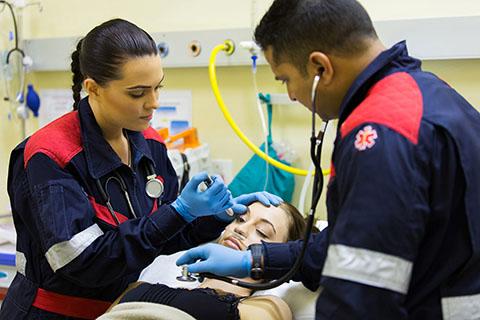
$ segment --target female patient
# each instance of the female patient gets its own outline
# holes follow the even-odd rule
[[[251,297],[252,290],[235,286],[215,279],[207,279],[197,288],[192,290],[180,288],[171,288],[162,284],[153,284],[137,282],[120,298],[120,304],[99,319],[123,319],[122,311],[116,309],[127,307],[122,303],[139,301],[155,303],[169,306],[183,311],[197,319],[291,319],[291,312],[287,304],[280,298],[273,296],[259,296]],[[239,217],[225,228],[224,232],[218,241],[221,244],[237,250],[245,250],[251,244],[263,241],[272,242],[284,242],[301,238],[305,228],[305,222],[302,216],[295,207],[287,203],[283,203],[278,207],[266,207],[257,202],[250,205],[247,213]]]

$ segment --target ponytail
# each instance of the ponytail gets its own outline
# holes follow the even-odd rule
[[[73,108],[75,110],[77,110],[81,97],[80,93],[82,89],[82,83],[84,79],[81,68],[80,63],[80,55],[82,46],[83,38],[78,43],[76,49],[71,56],[72,61],[71,62],[71,70],[73,74],[72,78],[73,82],[72,88],[74,101]]]

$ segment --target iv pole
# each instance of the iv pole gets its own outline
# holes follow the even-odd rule
[[[24,0],[16,0],[11,2],[0,0],[0,5],[2,4],[10,10],[13,19],[14,33],[15,47],[7,53],[5,73],[7,71],[8,65],[14,61],[16,70],[13,74],[18,75],[18,92],[14,92],[14,99],[10,95],[12,91],[8,82],[15,84],[13,80],[5,79],[6,83],[6,95],[3,99],[12,105],[10,109],[16,111],[16,116],[20,119],[21,139],[25,139],[26,135],[26,120],[28,117],[28,110],[25,104],[25,92],[26,76],[27,70],[33,63],[32,59],[24,53],[25,52],[21,49],[23,42],[23,11],[25,7],[32,5],[38,5],[41,13],[43,9],[40,2],[34,2],[28,3]]]

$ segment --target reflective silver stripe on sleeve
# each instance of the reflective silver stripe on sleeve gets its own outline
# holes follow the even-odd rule
[[[26,258],[24,254],[24,253],[17,251],[16,254],[16,258],[15,262],[17,271],[18,272],[23,275],[26,276]]]
[[[54,272],[64,266],[70,262],[78,256],[92,243],[99,237],[104,233],[97,224],[95,224],[73,236],[70,240],[58,243],[49,248],[45,255],[47,260]]]
[[[476,295],[471,295],[451,297],[443,298],[441,299],[443,318],[445,320],[467,320],[480,319],[480,294],[474,294]]]
[[[366,249],[363,249],[336,244],[329,246],[327,257],[322,274],[324,276],[342,279],[364,284],[371,286],[392,290],[403,294],[407,293],[410,281],[412,269],[412,263],[402,258]]]

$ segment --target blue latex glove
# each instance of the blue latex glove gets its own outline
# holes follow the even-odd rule
[[[176,262],[177,266],[184,265],[188,265],[188,272],[197,273],[207,272],[222,276],[230,276],[238,278],[242,278],[250,276],[252,257],[250,250],[244,251],[239,251],[217,244],[210,243],[189,250],[180,257]],[[200,259],[202,261],[195,262]]]
[[[273,194],[266,192],[256,192],[254,193],[246,194],[233,198],[233,207],[226,211],[220,213],[216,215],[216,218],[224,222],[230,222],[234,220],[236,216],[244,214],[247,212],[247,206],[254,202],[260,202],[264,205],[268,207],[271,205],[278,206],[284,200],[279,197]]]
[[[223,222],[229,223],[233,221],[236,217],[232,208],[230,208],[225,211],[223,211],[215,215],[215,218]],[[231,197],[231,192],[229,191],[228,191],[230,195]],[[232,201],[233,203],[233,198]]]
[[[239,215],[243,214],[247,212],[247,206],[254,202],[259,202],[268,207],[271,205],[278,206],[284,200],[273,194],[264,191],[262,192],[256,192],[239,196],[233,199],[233,203],[232,209],[235,215]]]
[[[209,188],[204,191],[200,191],[198,188],[199,184],[206,180],[208,176],[206,172],[202,172],[192,177],[190,181],[185,186],[178,198],[171,204],[174,209],[188,222],[190,222],[199,217],[203,216],[214,215],[225,211],[233,205],[231,194],[225,185],[221,177],[217,176],[212,177],[214,182]]]

